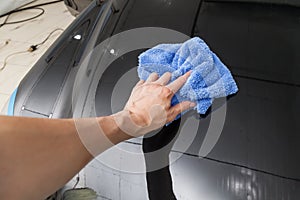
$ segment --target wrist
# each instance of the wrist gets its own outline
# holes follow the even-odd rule
[[[114,144],[116,144],[125,140],[132,138],[133,137],[121,128],[124,127],[127,122],[126,117],[127,119],[127,114],[121,111],[115,114],[108,116],[98,118],[99,124],[107,138]]]
[[[143,125],[143,120],[142,120],[137,116],[134,115],[134,114],[127,110],[123,110],[113,115],[112,116],[116,124],[121,131],[122,132],[130,137],[130,138],[135,137],[141,136],[144,129],[145,129],[146,125]]]

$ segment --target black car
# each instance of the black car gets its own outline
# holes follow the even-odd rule
[[[100,199],[127,200],[155,199],[160,200],[176,199],[187,200],[300,200],[300,60],[300,2],[296,0],[116,0],[112,1],[93,1],[76,19],[35,65],[22,81],[10,101],[9,115],[49,118],[85,117],[107,115],[122,109],[134,84],[138,80],[136,69],[139,53],[159,43],[173,43],[182,42],[191,37],[200,36],[230,69],[239,87],[239,93],[203,117],[191,112],[169,125],[143,138],[137,138],[124,142],[109,150],[87,166],[80,174],[82,184],[96,191]],[[153,163],[167,163],[156,168]],[[160,152],[152,157],[151,152]]]

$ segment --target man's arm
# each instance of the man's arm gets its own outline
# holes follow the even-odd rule
[[[0,116],[0,199],[43,199],[50,195],[60,188],[85,166],[89,162],[96,156],[115,144],[133,137],[141,136],[152,130],[156,129],[173,120],[181,112],[195,106],[195,104],[188,102],[183,102],[175,106],[171,107],[170,102],[175,92],[184,84],[190,74],[189,72],[168,85],[171,76],[168,72],[158,79],[157,74],[152,74],[146,82],[140,81],[135,87],[123,111],[110,116],[86,119],[47,119],[16,117],[10,117]]]

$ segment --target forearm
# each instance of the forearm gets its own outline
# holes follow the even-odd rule
[[[124,109],[120,112],[111,116],[97,118],[83,119],[40,119],[16,117],[0,117],[0,199],[42,199],[54,192],[61,187],[85,166],[88,162],[101,153],[115,144],[132,137],[136,137],[141,136],[151,131],[161,127],[166,123],[173,121],[178,114],[196,105],[194,103],[186,101],[171,107],[170,103],[173,96],[185,82],[191,72],[187,72],[186,74],[167,85],[171,78],[171,73],[166,73],[158,79],[158,75],[154,73],[150,75],[147,81],[139,81],[134,88]]]
[[[30,199],[41,199],[54,192],[61,187],[85,166],[93,157],[89,151],[89,147],[96,149],[98,154],[104,151],[115,143],[115,144],[129,138],[126,134],[122,133],[115,123],[112,117],[108,116],[95,119],[80,119],[76,120],[70,119],[43,119],[15,117],[0,117],[0,177],[0,198],[9,199],[20,199],[20,194],[24,200],[26,196]],[[97,121],[101,128],[98,132],[89,131],[89,127],[87,127],[85,132],[78,132],[75,122],[80,122],[88,126],[91,121]],[[89,145],[87,148],[81,138],[91,138]],[[108,139],[103,141],[93,140],[94,137],[100,137]]]

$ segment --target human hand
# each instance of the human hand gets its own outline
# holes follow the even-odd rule
[[[164,74],[159,78],[155,72],[151,74],[146,81],[139,81],[133,89],[128,101],[125,106],[124,110],[114,115],[116,122],[121,130],[127,134],[136,137],[143,135],[153,130],[157,129],[161,127],[167,123],[173,121],[178,114],[195,106],[195,103],[189,101],[185,101],[178,104],[174,106],[171,106],[171,100],[174,95],[184,84],[191,73],[191,71],[185,74],[174,81],[172,83],[168,84],[171,78],[171,73],[168,72]]]

